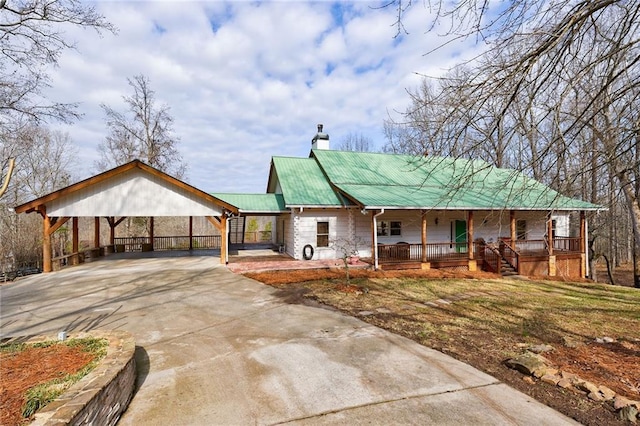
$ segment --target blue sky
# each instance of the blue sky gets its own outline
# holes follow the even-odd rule
[[[51,72],[52,87],[47,94],[52,101],[79,102],[83,118],[74,124],[54,126],[67,132],[78,147],[77,178],[84,178],[94,173],[93,164],[98,157],[97,147],[107,132],[100,103],[125,111],[121,96],[131,94],[126,79],[138,74],[148,76],[158,102],[168,104],[173,114],[175,134],[181,139],[178,147],[188,165],[187,182],[209,192],[265,192],[271,156],[307,156],[318,123],[323,123],[334,148],[350,133],[364,134],[380,147],[384,142],[383,121],[393,111],[404,110],[409,101],[406,91],[417,86],[422,75],[439,76],[461,58],[473,56],[477,47],[470,43],[453,43],[425,57],[424,53],[445,42],[435,32],[425,33],[430,22],[428,9],[419,1],[405,14],[404,25],[409,34],[397,35],[395,8],[379,8],[380,2],[305,2],[301,1],[249,2],[106,1],[96,3],[98,10],[120,30],[116,36],[69,28],[66,35],[77,42],[77,49],[63,54],[56,69]]]

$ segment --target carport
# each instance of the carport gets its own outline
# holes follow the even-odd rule
[[[16,213],[29,213],[36,212],[43,217],[43,272],[52,272],[52,254],[51,237],[53,233],[70,220],[72,221],[72,253],[68,255],[72,263],[80,263],[79,245],[78,217],[94,217],[94,245],[92,257],[114,249],[116,227],[129,217],[151,217],[150,225],[151,241],[153,246],[153,217],[205,217],[224,237],[228,232],[228,218],[239,213],[235,206],[137,160],[128,163],[23,204],[15,208]],[[110,226],[110,237],[108,245],[101,245],[100,236],[100,220],[103,216]],[[228,238],[221,238],[220,257],[222,263],[226,263],[228,254]]]

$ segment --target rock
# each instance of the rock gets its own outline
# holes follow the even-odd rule
[[[546,373],[548,361],[542,356],[528,352],[523,353],[525,354],[510,359],[506,361],[506,365],[511,368],[517,370],[526,375],[532,375],[538,378],[542,377]]]
[[[604,397],[598,392],[591,392],[587,395],[589,399],[590,399],[597,402],[601,402],[604,401]]]
[[[599,386],[598,391],[599,389],[600,394],[603,396],[604,400],[609,401],[613,399],[616,395],[614,391],[609,388],[605,386]]]
[[[376,310],[378,313],[389,314],[393,312],[390,309],[386,308],[378,308]]]
[[[534,379],[530,376],[525,376],[521,379],[527,383],[531,384],[535,384],[535,383]]]
[[[598,387],[592,383],[587,381],[577,381],[579,382],[575,383],[575,387],[580,390],[589,393],[599,393]]]
[[[565,378],[563,378],[559,380],[557,384],[558,386],[563,388],[568,389],[573,387],[573,383],[572,380]]]
[[[540,380],[546,383],[554,385],[557,385],[560,380],[561,380],[560,377],[554,374],[551,374],[548,372],[542,376]]]
[[[539,345],[537,345],[529,347],[528,350],[534,353],[539,354],[541,353],[553,351],[554,349],[551,345],[543,344]]]
[[[638,413],[638,411],[634,406],[630,405],[627,406],[622,408],[619,412],[619,418],[624,421],[628,421],[632,423],[632,424],[636,424],[637,417]]]
[[[370,311],[361,311],[357,314],[361,316],[369,316],[374,315],[374,312]]]
[[[580,378],[576,375],[575,374],[563,371],[561,373],[561,377],[568,380],[575,381],[579,379]]]
[[[619,410],[623,408],[632,404],[632,401],[622,396],[618,395],[614,397],[614,409]]]

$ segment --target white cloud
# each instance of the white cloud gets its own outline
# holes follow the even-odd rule
[[[270,158],[274,155],[308,156],[316,124],[323,123],[335,146],[349,133],[362,133],[373,138],[378,146],[383,144],[382,126],[389,110],[402,110],[409,100],[405,90],[419,84],[419,74],[438,74],[453,64],[452,49],[465,56],[475,48],[469,44],[453,45],[426,58],[422,55],[443,41],[432,34],[425,34],[429,10],[415,6],[406,13],[404,24],[409,34],[396,37],[395,13],[392,8],[375,9],[378,3],[361,1],[347,2],[246,2],[121,1],[96,3],[97,9],[119,28],[119,34],[99,36],[90,31],[68,29],[68,35],[76,39],[78,50],[66,52],[60,59],[60,66],[52,71],[51,99],[63,102],[80,102],[84,119],[64,128],[79,147],[79,160],[84,178],[93,172],[92,165],[97,158],[97,146],[106,134],[101,102],[116,108],[122,107],[122,96],[131,94],[126,79],[142,73],[149,77],[158,101],[169,105],[175,120],[175,133],[181,140],[179,148],[189,166],[189,182],[204,190],[226,192],[261,192],[265,191]]]

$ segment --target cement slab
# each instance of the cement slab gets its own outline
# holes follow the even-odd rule
[[[137,347],[138,391],[121,421],[121,425],[303,424],[507,424],[512,425],[575,424],[572,420],[465,364],[443,354],[335,311],[314,307],[288,304],[278,297],[274,289],[230,272],[211,256],[138,258],[112,258],[71,268],[58,272],[34,276],[0,287],[0,337],[107,329],[126,330],[134,335]]]

